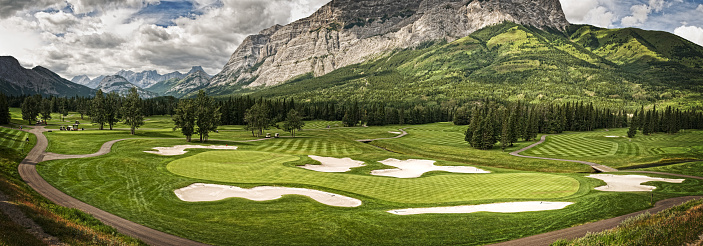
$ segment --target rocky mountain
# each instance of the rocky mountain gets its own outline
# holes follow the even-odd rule
[[[71,81],[71,82],[82,85],[86,86],[92,89],[96,89],[100,83],[100,82],[106,77],[102,75],[97,77],[96,78],[91,80],[88,76],[84,75],[78,75],[80,76],[75,76]]]
[[[148,88],[157,83],[163,81],[175,78],[181,79],[186,76],[178,71],[163,75],[160,74],[155,70],[144,71],[137,73],[127,70],[122,70],[115,74],[121,76],[127,79],[131,83],[141,88]]]
[[[9,56],[2,56],[0,59],[0,92],[9,95],[22,95],[41,94],[46,96],[53,95],[64,97],[79,96],[89,96],[95,92],[87,87],[73,83],[61,77],[57,74],[45,68],[38,66],[32,69],[27,69],[22,66],[16,58]]]
[[[315,76],[321,76],[346,66],[363,62],[394,50],[417,46],[429,41],[444,40],[450,42],[465,37],[482,28],[508,21],[545,30],[563,31],[569,24],[562,10],[559,0],[366,0],[333,0],[312,15],[284,26],[276,25],[246,38],[234,53],[221,72],[212,79],[209,91],[217,93],[229,93],[238,88],[276,85],[305,74],[311,73]]]
[[[97,88],[98,90],[102,90],[104,93],[108,93],[115,92],[122,96],[126,96],[131,88],[136,87],[141,98],[153,98],[159,96],[156,94],[142,89],[135,85],[131,83],[125,78],[121,76],[117,75],[113,75],[111,76],[107,76],[102,80]]]
[[[163,96],[167,96],[182,97],[204,88],[209,85],[211,76],[204,71],[201,66],[194,66],[183,79],[175,78],[160,82],[151,86],[147,90]]]

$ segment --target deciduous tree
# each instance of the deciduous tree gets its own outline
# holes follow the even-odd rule
[[[122,104],[121,113],[121,117],[125,124],[129,126],[131,135],[135,135],[136,129],[144,124],[144,117],[142,111],[142,100],[140,97],[136,88],[132,87],[129,92],[129,93]]]

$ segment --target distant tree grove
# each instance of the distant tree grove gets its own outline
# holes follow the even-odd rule
[[[261,136],[264,130],[274,126],[279,122],[288,122],[285,131],[297,130],[298,120],[317,120],[340,121],[346,126],[410,125],[452,121],[457,125],[469,125],[464,138],[473,148],[488,149],[496,147],[507,148],[519,140],[531,141],[540,133],[560,133],[566,131],[589,131],[600,128],[614,128],[631,127],[628,136],[633,137],[639,133],[647,135],[659,132],[673,134],[682,129],[703,129],[703,109],[680,110],[673,107],[630,110],[605,108],[579,102],[561,103],[551,103],[499,102],[488,99],[460,103],[452,101],[440,103],[428,101],[404,102],[306,101],[300,102],[289,99],[270,99],[241,96],[213,98],[201,92],[193,99],[177,99],[172,96],[141,100],[131,110],[143,116],[160,115],[172,115],[177,128],[189,139],[194,134],[198,134],[201,141],[207,141],[210,132],[216,131],[218,125],[244,125],[256,136]],[[5,100],[10,107],[21,107],[23,119],[30,123],[40,117],[50,117],[49,112],[56,113],[78,112],[82,117],[87,116],[102,129],[105,124],[111,127],[119,120],[125,120],[123,106],[125,98],[114,94],[105,94],[98,90],[94,98],[73,97],[65,98],[34,96],[10,96]]]

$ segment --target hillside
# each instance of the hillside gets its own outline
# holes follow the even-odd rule
[[[104,93],[108,93],[115,92],[121,96],[128,96],[130,88],[137,88],[137,91],[141,98],[153,98],[159,96],[156,94],[142,89],[135,85],[131,83],[125,78],[121,76],[117,75],[107,76],[102,80],[97,88],[98,90],[102,90]]]
[[[398,49],[372,60],[342,68],[323,76],[315,77],[309,73],[277,86],[239,89],[236,93],[272,98],[292,97],[299,100],[393,102],[464,101],[491,98],[499,100],[522,100],[531,102],[583,100],[618,106],[648,104],[662,100],[690,107],[700,106],[700,91],[703,87],[703,54],[703,48],[672,34],[634,29],[607,30],[588,26],[572,25],[565,31],[547,31],[508,22],[479,30],[464,38],[448,43],[444,41],[426,42],[414,48]]]
[[[33,69],[27,69],[21,66],[18,60],[10,56],[2,56],[0,59],[0,92],[9,95],[24,95],[41,94],[47,96],[52,95],[64,97],[81,96],[88,96],[94,93],[94,90],[84,86],[75,84],[61,77],[57,74],[41,66],[34,67]]]

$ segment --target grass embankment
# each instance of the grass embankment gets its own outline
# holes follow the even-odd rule
[[[515,151],[528,146],[535,142],[518,142],[512,147],[508,147],[505,151],[501,151],[499,147],[487,151],[474,149],[464,140],[464,132],[468,126],[456,126],[451,123],[436,123],[426,125],[412,126],[405,130],[410,134],[400,139],[374,141],[372,144],[395,152],[412,155],[471,164],[519,170],[547,172],[592,172],[591,168],[582,164],[567,162],[539,160],[535,159],[519,158],[509,155],[510,152]]]
[[[687,245],[703,245],[703,211],[703,200],[695,200],[653,215],[649,214],[644,214],[625,221],[615,229],[610,230],[599,233],[593,233],[581,238],[569,241],[565,240],[556,242],[551,245],[558,246],[562,246],[579,245],[583,246],[596,245],[646,245],[659,246],[670,245],[674,246]]]
[[[693,162],[690,162],[663,166],[640,169],[636,169],[643,171],[652,171],[672,173],[702,177],[703,177],[703,161],[697,161]]]
[[[38,194],[22,181],[17,170],[19,164],[26,154],[36,143],[35,135],[0,127],[0,189],[8,198],[9,202],[19,207],[25,215],[36,222],[47,233],[56,237],[64,243],[71,245],[145,245],[144,243],[129,237],[120,234],[115,230],[89,215],[77,210],[58,206]],[[6,216],[0,212],[0,245],[42,245],[43,243],[32,235],[26,232],[24,228],[14,223]],[[26,137],[30,137],[30,142],[25,144]]]
[[[660,162],[670,159],[682,160],[687,159],[703,159],[703,131],[695,130],[686,130],[674,135],[659,133],[648,136],[638,135],[632,139],[625,138],[627,129],[612,129],[608,131],[599,130],[591,132],[568,133],[561,135],[549,136],[546,142],[521,154],[527,155],[554,158],[588,161],[616,168],[620,168]]]
[[[182,156],[160,156],[142,152],[151,148],[185,144],[184,139],[134,139],[117,143],[110,154],[93,158],[51,161],[38,164],[39,172],[54,186],[83,201],[127,219],[166,232],[215,245],[239,244],[244,245],[278,244],[427,245],[452,244],[479,245],[519,238],[638,211],[650,206],[650,193],[612,193],[593,191],[594,187],[605,185],[602,181],[584,178],[584,174],[544,174],[482,166],[476,166],[495,172],[490,174],[456,174],[433,172],[416,179],[400,179],[370,176],[370,170],[389,168],[376,162],[388,158],[438,160],[437,165],[466,165],[442,159],[393,153],[352,140],[394,136],[395,127],[352,128],[302,131],[297,139],[285,138],[246,143],[235,143],[239,150],[225,151],[194,149]],[[219,201],[190,203],[179,200],[172,191],[193,184],[202,182],[247,187],[268,185],[316,189],[361,199],[364,205],[354,208],[341,208],[326,206],[306,197],[286,196],[278,200],[259,202],[236,198]],[[576,202],[563,210],[505,214],[489,213],[398,216],[385,212],[394,209],[417,207],[462,205],[514,201],[536,200]],[[364,161],[368,165],[342,174],[329,174],[300,169],[294,165],[315,164],[307,155],[346,157]],[[61,138],[60,142],[75,142],[99,145],[99,137],[81,138],[77,135],[46,134],[50,138]],[[509,188],[495,194],[477,191],[480,187],[496,189]],[[656,191],[655,200],[679,195]],[[687,186],[681,193],[695,194],[700,188]],[[541,178],[554,181],[528,187]],[[573,193],[573,180],[578,182],[577,192]],[[424,146],[435,148],[440,143],[431,143]],[[223,144],[232,142],[211,142],[207,144]],[[233,134],[248,132],[233,130]],[[665,185],[654,181],[655,186]],[[561,183],[572,188],[565,189]]]

